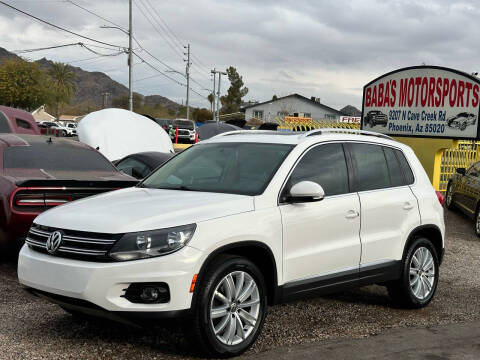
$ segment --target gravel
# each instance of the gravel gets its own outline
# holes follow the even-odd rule
[[[447,234],[446,239],[446,255],[441,268],[440,279],[435,299],[427,308],[413,311],[392,308],[384,287],[371,286],[330,296],[270,307],[263,332],[252,349],[247,354],[251,355],[281,346],[306,343],[330,339],[350,337],[359,338],[377,334],[389,328],[446,324],[476,320],[480,320],[480,240],[475,236],[472,221],[457,213],[446,211]],[[163,359],[196,358],[189,345],[176,324],[169,324],[165,327],[141,329],[100,320],[85,321],[74,318],[58,307],[40,299],[25,294],[16,280],[15,263],[2,263],[0,269],[0,352],[2,358],[13,359],[42,359],[46,358],[67,359]]]

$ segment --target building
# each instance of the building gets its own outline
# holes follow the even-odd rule
[[[60,115],[59,120],[60,122],[67,123],[77,123],[85,116],[83,115],[79,116],[73,115]]]
[[[36,122],[46,121],[51,122],[55,121],[56,120],[55,116],[54,116],[50,114],[45,111],[45,105],[42,105],[31,113]]]
[[[310,99],[298,94],[292,94],[287,96],[277,98],[276,100],[272,100],[261,103],[253,104],[245,107],[241,110],[245,112],[245,120],[248,121],[253,118],[259,119],[265,122],[271,122],[282,123],[286,116],[291,117],[310,118],[315,121],[324,121],[339,122],[340,116],[345,115],[339,111],[320,103],[320,99],[313,97]]]

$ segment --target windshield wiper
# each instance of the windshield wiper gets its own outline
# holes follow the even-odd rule
[[[198,191],[196,190],[184,185],[178,185],[180,186],[170,187],[155,187],[155,189],[159,189],[174,190],[191,191]]]

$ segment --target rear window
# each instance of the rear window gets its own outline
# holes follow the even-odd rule
[[[1,112],[0,113],[0,133],[11,133],[11,130],[8,123],[8,120],[5,115]]]
[[[66,146],[54,146],[47,144],[43,145],[23,146],[15,146],[6,148],[4,152],[4,168],[29,169],[59,170],[68,171],[117,171],[109,161],[96,151],[82,148]]]

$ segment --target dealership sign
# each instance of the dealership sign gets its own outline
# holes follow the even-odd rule
[[[440,137],[451,138],[479,138],[478,120],[479,116],[480,82],[477,78],[468,74],[447,68],[431,66],[418,66],[393,71],[376,79],[364,86],[361,128],[396,136]]]
[[[360,124],[361,120],[361,117],[347,116],[340,116],[340,123],[355,124]]]

